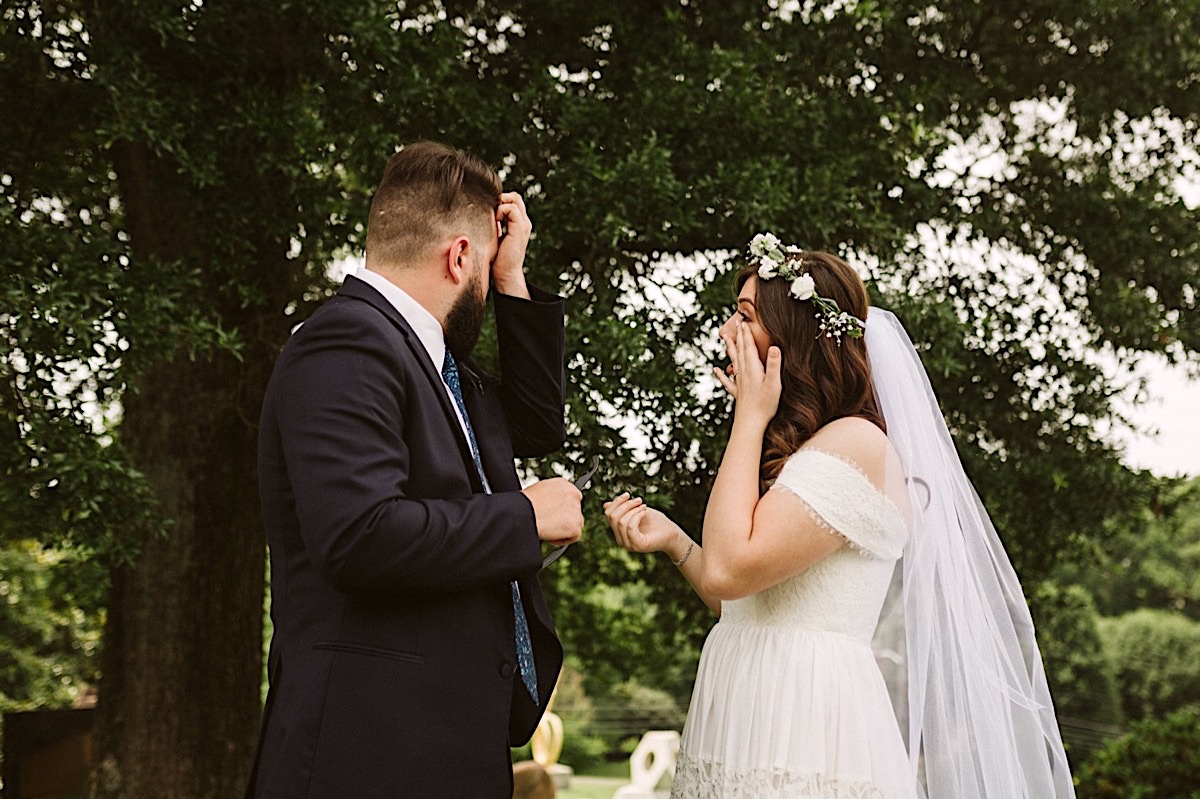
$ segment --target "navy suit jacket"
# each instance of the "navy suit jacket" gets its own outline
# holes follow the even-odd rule
[[[485,494],[442,378],[410,326],[375,289],[351,275],[338,293],[295,332],[278,358],[265,396],[259,442],[259,481],[270,555],[274,633],[268,661],[270,684],[249,797],[472,797],[511,797],[510,745],[521,745],[531,737],[557,679],[563,655],[536,576],[542,556],[532,506],[520,490],[513,457],[543,456],[559,448],[564,440],[563,302],[531,286],[532,301],[494,294],[501,381],[485,374],[469,359],[460,364],[464,398],[493,495]],[[541,703],[535,707],[517,673],[511,591],[512,579],[518,579],[533,641]]]

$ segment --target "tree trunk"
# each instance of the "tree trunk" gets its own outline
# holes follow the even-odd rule
[[[264,554],[254,474],[254,431],[239,418],[231,396],[236,377],[229,363],[177,363],[160,366],[141,380],[140,393],[127,402],[123,436],[138,467],[145,472],[172,524],[165,534],[149,539],[136,563],[115,572],[104,643],[104,675],[100,698],[102,775],[114,791],[100,794],[128,797],[234,797],[244,788],[257,732],[260,704]]]
[[[244,362],[225,352],[208,352],[189,360],[182,347],[175,357],[141,370],[125,395],[120,437],[135,467],[145,474],[170,525],[146,535],[139,558],[114,573],[105,632],[99,710],[99,748],[91,793],[96,797],[228,798],[242,795],[253,755],[261,709],[262,629],[265,553],[256,481],[257,416],[272,358],[266,349],[246,353]],[[178,172],[144,149],[118,144],[114,153],[135,254],[171,258],[186,236],[189,214],[171,185]],[[209,286],[205,298],[227,327],[252,332],[255,319],[220,286]]]

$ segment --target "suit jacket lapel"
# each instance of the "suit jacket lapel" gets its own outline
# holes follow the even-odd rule
[[[349,274],[337,293],[343,296],[352,297],[366,302],[388,318],[402,334],[413,359],[417,361],[428,379],[459,445],[460,454],[467,469],[473,488],[477,492],[482,492],[483,488],[472,457],[469,444],[463,432],[458,415],[441,374],[440,368],[433,365],[427,351],[407,321],[385,297],[364,281]]]

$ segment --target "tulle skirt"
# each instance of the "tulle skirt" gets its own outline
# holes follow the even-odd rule
[[[679,799],[915,799],[915,780],[883,679],[869,646],[844,634],[782,626],[759,626],[721,621],[713,628],[704,647],[682,740],[671,797]]]

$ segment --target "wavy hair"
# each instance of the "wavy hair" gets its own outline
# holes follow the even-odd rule
[[[843,417],[862,417],[886,432],[885,422],[876,404],[864,338],[842,337],[841,341],[826,336],[819,328],[815,303],[794,299],[787,279],[758,280],[756,266],[746,266],[735,275],[737,293],[752,276],[758,281],[755,304],[759,321],[782,354],[780,407],[766,429],[760,466],[760,487],[763,491],[780,472],[787,459],[826,424]],[[812,277],[818,294],[835,302],[840,309],[864,321],[870,304],[865,285],[853,268],[840,258],[825,252],[807,252],[790,258]]]

